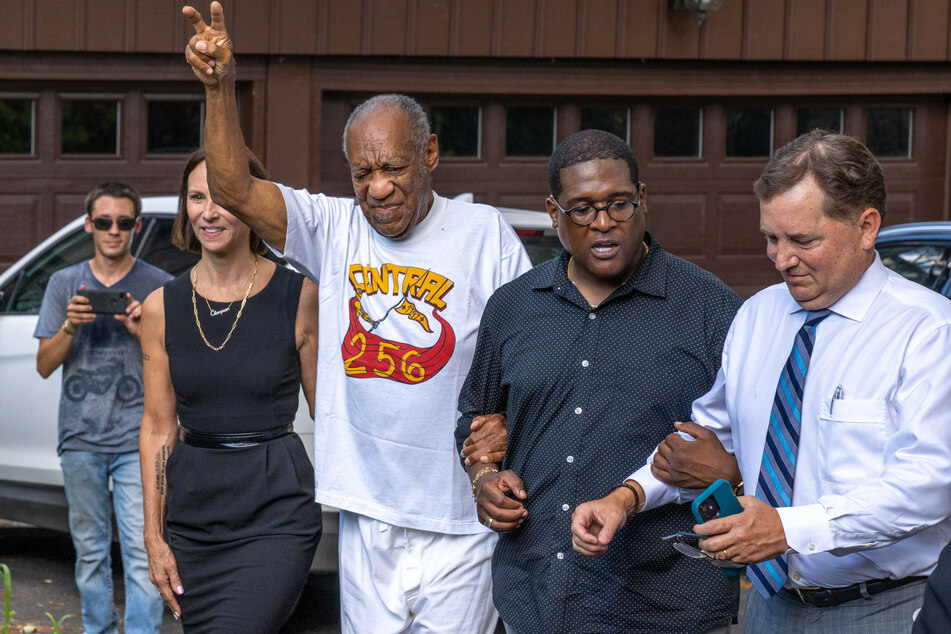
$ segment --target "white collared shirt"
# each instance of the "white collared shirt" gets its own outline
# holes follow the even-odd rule
[[[930,574],[951,531],[951,301],[886,269],[877,256],[858,283],[830,308],[834,313],[819,324],[803,397],[801,434],[791,507],[778,509],[790,548],[788,586],[839,587],[871,579]],[[770,411],[781,369],[807,313],[793,299],[783,283],[763,290],[741,306],[725,343],[721,368],[711,391],[693,403],[693,419],[716,433],[727,450],[736,454],[747,493],[753,494],[758,480]],[[688,500],[700,493],[667,486],[652,477],[648,464],[631,476],[645,488],[648,508]],[[842,397],[832,401],[838,387]]]

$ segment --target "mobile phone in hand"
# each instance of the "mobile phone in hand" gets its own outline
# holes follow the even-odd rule
[[[692,503],[691,508],[693,514],[699,523],[722,517],[740,513],[743,509],[735,495],[729,482],[723,479],[718,479],[700,494]],[[746,566],[732,562],[713,559],[707,559],[712,563],[721,568],[727,576],[736,576]]]
[[[124,314],[128,304],[125,291],[89,289],[80,289],[77,294],[88,298],[92,308],[92,312],[96,314]]]
[[[700,494],[692,503],[691,509],[699,524],[717,518],[740,513],[743,509],[735,495],[729,482],[723,479],[718,479]]]

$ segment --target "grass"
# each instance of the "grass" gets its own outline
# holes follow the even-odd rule
[[[0,564],[0,578],[2,578],[3,588],[3,611],[4,621],[2,630],[2,634],[10,634],[10,619],[15,613],[11,608],[10,604],[12,583],[11,582],[11,574],[8,566],[4,564]]]
[[[63,616],[57,621],[50,612],[45,612],[46,615],[50,620],[53,624],[53,634],[61,634],[61,627],[63,622],[68,618],[72,616],[68,614]]]
[[[7,565],[0,563],[0,579],[2,579],[3,589],[3,625],[0,629],[0,634],[11,634],[12,631],[10,622],[12,617],[17,613],[11,609],[12,578],[10,570]],[[61,634],[63,622],[74,615],[67,614],[63,616],[58,620],[54,618],[52,614],[46,611],[46,615],[53,624],[53,634]]]

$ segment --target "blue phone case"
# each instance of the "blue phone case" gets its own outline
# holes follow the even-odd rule
[[[700,506],[707,499],[712,497],[718,505],[720,510],[717,518],[742,512],[742,507],[733,492],[732,487],[729,482],[723,479],[718,479],[700,494],[691,505],[691,510],[698,523],[705,522],[700,513]],[[735,576],[739,574],[741,569],[723,568],[723,573],[728,576]]]
[[[739,513],[743,510],[738,500],[732,491],[732,487],[729,482],[723,479],[718,479],[707,488],[695,499],[691,505],[692,512],[698,523],[702,523],[705,521],[701,515],[700,508],[704,501],[711,497],[715,500],[720,509],[717,517],[721,517]]]

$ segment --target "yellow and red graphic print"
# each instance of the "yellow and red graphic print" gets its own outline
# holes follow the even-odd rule
[[[455,335],[451,326],[440,314],[447,304],[444,299],[454,285],[453,281],[433,271],[416,267],[384,264],[378,268],[354,264],[349,267],[349,280],[356,295],[349,300],[349,327],[341,347],[346,374],[355,378],[383,378],[408,384],[420,383],[433,377],[446,365],[454,351]],[[384,338],[373,332],[387,319],[391,320],[402,319],[416,323],[420,333],[434,334],[434,327],[440,328],[438,339],[432,346],[426,347]],[[392,296],[393,302],[383,302],[388,308],[376,315],[371,315],[363,304],[364,299],[373,295]],[[426,314],[426,304],[431,308],[430,315]]]

